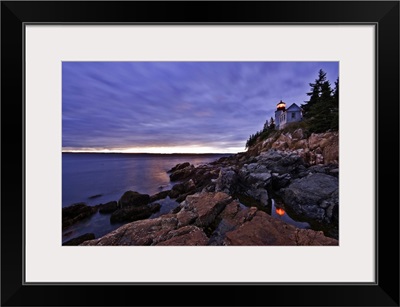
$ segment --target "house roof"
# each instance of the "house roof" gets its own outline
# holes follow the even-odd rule
[[[294,111],[301,110],[301,108],[295,103],[292,104],[287,108],[286,109],[287,112],[288,110],[293,109],[290,111]]]

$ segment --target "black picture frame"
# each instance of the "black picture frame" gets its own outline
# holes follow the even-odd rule
[[[1,306],[8,306],[391,306],[399,306],[399,91],[399,1],[197,1],[159,1],[1,1],[1,261]],[[258,283],[242,284],[238,283],[226,284],[211,283],[165,284],[52,284],[28,285],[24,283],[23,271],[24,261],[23,231],[24,175],[24,74],[24,24],[29,22],[42,23],[158,23],[191,24],[219,23],[230,24],[262,23],[296,24],[300,23],[367,24],[376,25],[376,146],[376,243],[376,283],[362,284],[343,283],[333,284],[266,284]]]

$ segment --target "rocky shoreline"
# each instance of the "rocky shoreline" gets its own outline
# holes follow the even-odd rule
[[[215,246],[224,245],[338,245],[339,196],[338,133],[313,134],[306,138],[300,128],[292,133],[280,133],[250,148],[245,152],[221,158],[211,163],[196,167],[187,162],[179,164],[168,171],[171,182],[175,183],[171,189],[152,195],[142,194],[136,191],[126,191],[119,200],[91,207],[81,203],[63,209],[63,230],[78,221],[89,217],[98,211],[103,214],[109,214],[111,223],[127,223],[101,238],[93,238],[93,234],[87,234],[63,243],[67,245],[209,245]],[[279,199],[277,206],[296,220],[309,223],[311,229],[300,229],[271,216],[271,199]],[[177,207],[165,214],[151,219],[151,216],[159,211],[161,206],[159,202],[167,197],[177,201]]]

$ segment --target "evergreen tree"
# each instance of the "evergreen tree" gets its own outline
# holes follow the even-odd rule
[[[304,105],[302,105],[304,118],[308,121],[310,130],[312,132],[324,132],[328,130],[338,130],[338,102],[339,78],[335,83],[335,87],[333,91],[330,83],[326,78],[326,73],[321,69],[319,72],[318,77],[315,81],[315,83],[309,83],[311,91],[306,94],[310,96],[310,100]]]
[[[273,117],[270,118],[269,129],[273,130],[274,128],[275,130],[275,122],[273,118]]]
[[[264,125],[263,131],[264,129],[264,131],[269,129],[269,124],[268,119],[267,119]]]
[[[339,78],[337,78],[337,80],[335,82],[335,87],[333,91],[333,98],[334,98],[336,103],[338,104],[339,98]]]
[[[308,119],[310,110],[315,104],[319,102],[321,96],[323,83],[324,84],[326,81],[326,74],[321,68],[318,73],[318,77],[315,81],[315,83],[309,83],[309,84],[311,88],[311,92],[308,92],[307,95],[311,97],[309,101],[305,101],[306,103],[301,106],[303,111],[303,117]]]
[[[331,86],[329,81],[325,81],[321,86],[321,90],[320,101],[329,101],[332,97],[332,92]]]
[[[338,130],[339,126],[339,78],[337,78],[337,79],[335,82],[335,87],[333,91],[332,100],[332,110],[331,129],[334,130]]]

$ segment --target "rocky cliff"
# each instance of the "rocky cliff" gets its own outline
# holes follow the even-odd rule
[[[260,140],[253,146],[248,149],[248,154],[255,156],[270,149],[274,149],[287,152],[294,152],[303,158],[306,163],[311,165],[320,164],[327,164],[331,163],[338,164],[339,160],[339,132],[328,132],[317,134],[313,132],[310,136],[306,136],[302,129],[297,129],[292,132],[278,132],[273,133],[265,140]]]
[[[101,238],[83,241],[82,245],[338,245],[339,209],[339,164],[338,132],[329,132],[307,136],[300,129],[290,132],[275,132],[264,140],[259,140],[245,152],[225,157],[211,163],[196,167],[186,162],[177,165],[169,171],[170,180],[175,183],[172,189],[150,196],[131,191],[125,193],[117,205],[113,205],[113,217],[128,223]],[[273,200],[277,201],[275,207],[298,221],[306,223],[309,227],[299,228],[282,220],[274,218],[271,213]],[[166,197],[175,199],[179,205],[172,211],[154,218],[149,217],[160,208],[157,201]],[[140,203],[134,200],[141,199]]]

